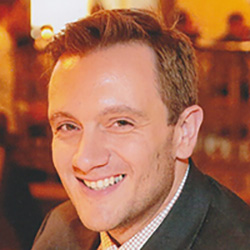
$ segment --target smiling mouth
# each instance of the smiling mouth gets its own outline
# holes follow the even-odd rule
[[[111,178],[106,178],[102,180],[94,181],[90,181],[84,180],[77,178],[80,181],[86,186],[90,189],[98,191],[99,190],[103,190],[116,184],[123,180],[125,177],[124,173],[119,175],[110,177]]]

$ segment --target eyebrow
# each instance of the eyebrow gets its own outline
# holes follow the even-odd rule
[[[111,114],[119,114],[128,113],[134,115],[135,115],[142,118],[147,116],[143,113],[143,112],[136,109],[128,106],[126,105],[117,105],[113,106],[107,107],[98,115],[103,116]]]
[[[59,111],[61,112],[56,112],[52,114],[49,118],[49,121],[50,123],[55,121],[56,119],[60,118],[64,117],[62,118],[76,119],[74,116],[67,112],[63,112]]]
[[[134,108],[132,108],[126,105],[118,105],[114,106],[107,107],[97,116],[103,116],[113,114],[119,114],[128,113],[134,115],[141,118],[145,118],[146,116],[143,112],[138,110]],[[64,117],[62,118],[76,119],[74,116],[67,112],[60,111],[52,114],[49,118],[49,122],[51,123],[55,121],[55,120]]]

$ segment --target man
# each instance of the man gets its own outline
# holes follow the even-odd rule
[[[50,47],[56,63],[49,85],[49,118],[53,134],[53,161],[65,188],[71,200],[58,207],[47,216],[36,238],[33,249],[228,249],[246,249],[248,245],[249,221],[249,208],[243,202],[212,179],[200,173],[189,159],[195,146],[199,129],[203,118],[203,111],[197,104],[197,81],[194,52],[187,38],[173,29],[168,29],[150,12],[139,10],[114,10],[99,12],[75,23],[69,24],[63,33],[55,38]]]

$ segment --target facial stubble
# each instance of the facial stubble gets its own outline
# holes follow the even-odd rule
[[[109,231],[110,235],[116,240],[119,241],[119,235],[123,235],[128,233],[133,227],[133,225],[138,224],[138,221],[142,221],[141,226],[138,231],[148,225],[167,205],[165,203],[172,188],[175,176],[175,159],[173,156],[172,148],[173,140],[173,132],[172,130],[163,147],[155,154],[155,158],[157,162],[155,170],[159,172],[165,165],[165,171],[163,177],[159,183],[158,187],[155,191],[155,194],[149,196],[141,202],[134,205],[130,212],[129,216],[118,225]],[[166,188],[162,188],[163,185]],[[122,244],[124,242],[118,242]],[[162,189],[159,191],[157,190]]]

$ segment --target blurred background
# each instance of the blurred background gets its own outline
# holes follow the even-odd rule
[[[199,88],[200,104],[205,111],[205,119],[193,159],[202,171],[209,174],[236,193],[250,205],[250,98],[249,93],[250,71],[250,0],[211,0],[207,1],[193,0],[14,0],[0,0],[0,250],[16,250],[29,249],[40,224],[46,213],[53,207],[67,198],[53,167],[50,150],[51,136],[47,120],[47,87],[49,76],[48,66],[50,62],[44,52],[45,47],[56,33],[64,27],[65,23],[76,20],[102,8],[117,8],[138,7],[149,8],[162,15],[167,25],[171,26],[175,24],[177,28],[187,34],[192,41],[196,50],[198,61],[200,80]]]

